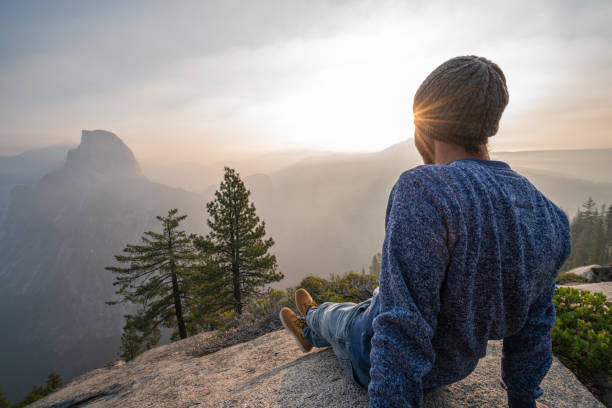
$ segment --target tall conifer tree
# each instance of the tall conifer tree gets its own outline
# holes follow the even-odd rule
[[[60,375],[56,372],[51,372],[48,376],[46,382],[47,386],[51,391],[55,391],[63,386],[63,381]]]
[[[161,233],[147,231],[141,238],[143,245],[128,245],[123,249],[124,255],[115,255],[116,261],[129,265],[125,267],[110,266],[105,268],[116,274],[114,285],[120,287],[116,293],[124,297],[121,301],[106,302],[110,304],[129,302],[142,305],[142,312],[137,316],[144,322],[139,329],[148,326],[146,335],[160,327],[177,327],[179,336],[182,340],[188,336],[184,317],[185,313],[184,306],[188,291],[187,283],[194,266],[197,262],[198,256],[193,246],[194,235],[188,235],[179,228],[180,222],[186,219],[186,215],[177,216],[178,209],[170,209],[166,217],[156,216],[162,224],[163,229]]]
[[[155,346],[159,341],[161,334],[159,328],[153,328],[153,323],[145,317],[144,310],[134,315],[125,315],[126,321],[121,338],[120,352],[119,355],[123,360],[127,361],[131,360],[141,353]]]
[[[190,280],[190,290],[191,296],[187,298],[187,307],[189,311],[186,320],[188,331],[196,332],[216,329],[220,321],[220,313],[233,309],[233,292],[231,274],[225,273],[226,269],[216,260],[220,257],[215,252],[215,247],[204,237],[200,236],[194,240],[194,245],[202,257]]]
[[[612,265],[612,204],[610,204],[607,209],[605,216],[605,220],[606,242],[606,263]]]
[[[612,215],[611,206],[606,210],[605,203],[598,212],[597,204],[590,196],[588,199],[577,212],[576,216],[572,220],[570,225],[571,229],[571,234],[572,250],[570,256],[564,265],[564,271],[575,267],[593,264],[599,264],[604,265],[612,261]]]
[[[374,275],[378,278],[380,278],[382,253],[376,253],[373,257],[371,261],[371,263],[369,267],[369,273]]]
[[[2,389],[0,387],[0,408],[7,408],[11,406],[11,405]]]
[[[268,252],[275,242],[271,237],[266,239],[265,222],[260,220],[256,213],[255,205],[249,201],[250,192],[246,188],[238,173],[233,169],[225,167],[224,178],[215,194],[215,199],[207,204],[207,210],[210,217],[207,221],[210,231],[206,238],[200,239],[200,247],[208,254],[213,257],[219,274],[226,277],[219,282],[226,282],[231,288],[231,303],[236,314],[242,314],[244,305],[249,301],[263,294],[262,288],[269,283],[281,280],[285,276],[277,270],[276,256]]]

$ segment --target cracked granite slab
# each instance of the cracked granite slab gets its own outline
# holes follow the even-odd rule
[[[235,345],[201,357],[194,357],[194,350],[209,334],[205,333],[147,351],[128,363],[120,361],[81,375],[56,392],[30,405],[35,408],[112,407],[228,407],[263,408],[272,407],[329,408],[355,408],[368,407],[368,396],[366,391],[348,380],[331,349],[316,349],[306,354],[301,352],[290,335],[284,329],[267,334],[248,342]],[[507,406],[505,392],[499,385],[501,342],[491,341],[488,346],[487,354],[469,377],[448,387],[426,395],[425,408],[460,407],[494,407]],[[554,408],[595,408],[603,407],[566,367],[556,359],[542,385],[546,393],[539,400]]]

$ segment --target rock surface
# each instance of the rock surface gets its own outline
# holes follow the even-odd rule
[[[301,353],[290,335],[284,330],[269,333],[249,342],[238,344],[201,357],[194,357],[194,352],[209,334],[205,333],[148,351],[129,363],[120,362],[90,372],[75,379],[63,388],[30,406],[32,407],[133,407],[247,407],[356,408],[368,406],[368,396],[366,391],[348,380],[331,349],[317,349],[307,354]],[[499,384],[501,343],[497,341],[490,341],[486,358],[481,360],[475,372],[462,381],[440,390],[426,395],[425,408],[460,407],[495,407],[506,406],[506,396]],[[539,399],[552,408],[603,407],[576,378],[571,372],[556,359],[542,385],[546,393]]]
[[[575,268],[567,272],[576,275],[581,276],[587,279],[589,283],[600,282],[607,282],[612,280],[612,266],[601,266],[596,264],[592,264],[594,265],[583,266]]]
[[[64,170],[78,174],[86,173],[102,175],[106,177],[113,176],[122,178],[142,176],[139,164],[136,160],[133,153],[125,144],[122,140],[113,133],[103,130],[82,130],[81,143],[77,148],[68,151],[66,163]]]
[[[607,298],[608,301],[612,301],[612,282],[599,282],[597,283],[586,283],[582,284],[562,285],[568,287],[572,287],[581,290],[586,290],[595,293],[599,292],[604,294]]]

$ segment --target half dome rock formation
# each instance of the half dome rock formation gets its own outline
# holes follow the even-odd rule
[[[65,170],[70,172],[95,174],[103,176],[130,177],[142,175],[139,165],[129,147],[118,137],[114,133],[103,130],[82,130],[81,143],[77,148],[68,151]]]
[[[42,383],[50,371],[57,371],[64,379],[70,379],[114,359],[119,349],[124,317],[131,310],[122,305],[110,306],[104,303],[115,298],[114,275],[103,268],[114,263],[115,257],[127,243],[138,243],[143,232],[161,228],[155,217],[166,214],[169,209],[178,208],[181,213],[196,215],[202,212],[202,198],[195,194],[151,182],[143,176],[131,150],[115,134],[104,131],[83,131],[81,143],[76,149],[70,150],[62,166],[46,175],[35,185],[13,187],[5,215],[0,221],[0,319],[2,330],[0,337],[0,384],[10,400],[21,400],[34,384]],[[194,216],[187,219],[184,227],[190,231],[200,230],[204,221]]]
[[[357,408],[368,407],[368,396],[366,391],[348,380],[331,349],[315,349],[306,355],[301,352],[290,335],[284,329],[266,334],[251,341],[239,344],[199,357],[197,352],[212,334],[204,333],[174,343],[149,350],[128,363],[120,361],[80,376],[58,391],[31,405],[36,408],[67,407],[244,407]],[[456,407],[496,407],[507,406],[505,392],[499,385],[501,341],[490,341],[486,355],[472,374],[462,381],[426,395],[425,408]],[[539,400],[554,408],[590,408],[603,407],[576,378],[573,374],[555,358],[552,366],[542,385],[545,393]]]

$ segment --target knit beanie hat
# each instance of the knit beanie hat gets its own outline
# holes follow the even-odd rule
[[[477,145],[487,143],[487,138],[497,133],[500,118],[509,100],[505,77],[498,65],[482,57],[472,56],[460,56],[448,60],[435,69],[422,83],[415,94],[413,107],[415,127],[425,136],[438,140],[461,145]]]

